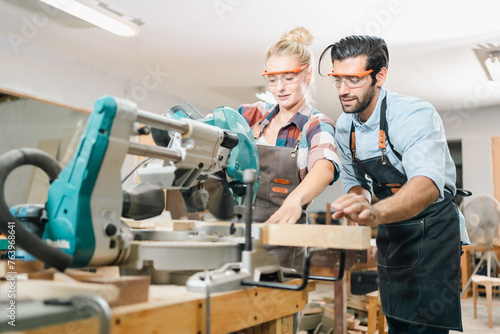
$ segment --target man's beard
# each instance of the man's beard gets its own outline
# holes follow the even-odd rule
[[[358,104],[353,105],[354,109],[350,111],[346,111],[344,104],[342,102],[341,98],[344,97],[349,97],[349,95],[338,96],[341,101],[341,104],[342,108],[345,113],[350,113],[355,114],[363,112],[370,104],[372,101],[375,95],[375,91],[374,87],[369,87],[371,88],[362,95],[361,100],[356,96],[352,97],[359,102],[356,103]]]

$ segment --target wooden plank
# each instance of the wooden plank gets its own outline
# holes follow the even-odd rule
[[[326,248],[353,250],[362,250],[370,248],[371,228],[362,226],[340,226],[332,225],[328,226],[318,225],[304,225],[268,224],[262,225],[262,243],[268,245],[291,246]]]
[[[493,174],[493,180],[494,196],[499,202],[500,200],[500,137],[493,137],[492,140],[492,152]]]

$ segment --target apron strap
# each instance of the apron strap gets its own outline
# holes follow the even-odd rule
[[[402,156],[394,149],[394,147],[391,142],[389,136],[388,125],[386,117],[386,113],[387,107],[386,97],[384,97],[384,98],[381,105],[380,126],[380,133],[384,132],[384,136],[387,141],[387,142],[396,156],[400,161],[402,160]],[[385,150],[385,139],[384,141],[384,152]],[[379,137],[379,141],[383,139]],[[379,142],[379,147],[380,147],[380,143]],[[383,160],[383,155],[382,158]]]
[[[351,134],[349,138],[349,147],[351,151],[353,158],[355,158],[356,147],[355,140],[355,131],[354,122],[352,122],[351,125],[351,129],[350,134]]]

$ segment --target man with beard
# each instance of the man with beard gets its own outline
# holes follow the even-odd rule
[[[333,219],[347,218],[351,223],[358,223],[377,228],[377,256],[380,294],[383,312],[387,316],[390,334],[401,333],[447,333],[451,330],[462,330],[461,317],[459,275],[461,235],[467,241],[463,218],[454,201],[456,175],[454,163],[449,152],[441,119],[432,105],[416,98],[396,94],[382,88],[387,76],[389,55],[387,45],[383,39],[370,36],[349,36],[326,48],[319,60],[330,50],[334,70],[329,75],[335,84],[344,113],[338,118],[335,137],[342,163],[341,178],[345,194],[332,203]],[[372,193],[377,197],[377,202],[372,204]]]

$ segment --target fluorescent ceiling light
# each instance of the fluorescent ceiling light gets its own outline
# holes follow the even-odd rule
[[[81,19],[86,21],[110,32],[123,37],[131,37],[137,35],[138,31],[138,25],[125,19],[111,11],[104,8],[91,1],[85,0],[39,0],[41,1]]]

